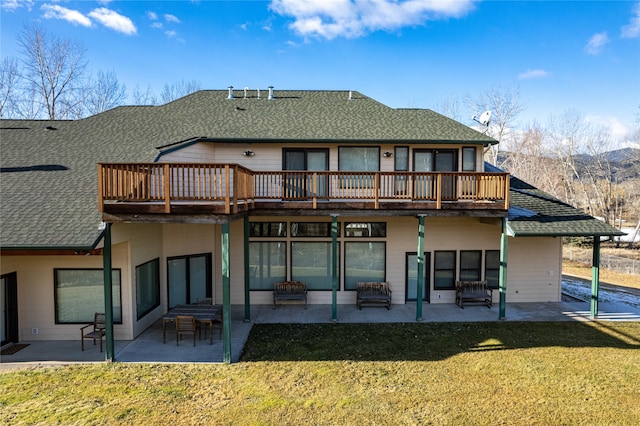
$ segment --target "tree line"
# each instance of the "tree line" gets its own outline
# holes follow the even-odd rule
[[[99,113],[126,103],[129,98],[126,86],[119,81],[114,70],[99,70],[95,74],[89,71],[85,48],[81,43],[49,33],[37,25],[26,24],[17,38],[19,57],[5,57],[0,65],[0,117],[8,119],[76,119]],[[168,102],[201,89],[198,81],[182,81],[165,85],[159,96],[155,95],[149,87],[145,89],[137,85],[130,94],[133,103],[137,105],[152,105]]]

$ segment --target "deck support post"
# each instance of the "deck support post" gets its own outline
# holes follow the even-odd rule
[[[592,319],[596,319],[598,317],[599,281],[600,255],[600,236],[594,236],[593,250],[592,257],[592,285],[591,290],[590,311],[590,315]]]
[[[229,223],[222,223],[221,246],[221,251],[222,257],[221,261],[222,283],[223,311],[223,361],[226,365],[231,363],[231,331],[230,278],[230,261],[229,238]]]
[[[502,218],[502,227],[500,251],[499,287],[499,319],[505,319],[506,311],[506,298],[507,276],[508,241],[507,228],[507,218]]]
[[[113,316],[112,283],[112,255],[111,232],[111,223],[106,223],[103,233],[104,242],[103,253],[103,276],[104,296],[105,318],[105,361],[115,361],[114,339]]]
[[[250,227],[249,220],[249,216],[245,216],[243,221],[244,229],[244,296],[245,308],[244,321],[249,323],[250,319],[250,282],[251,278],[250,267],[249,239]]]
[[[331,227],[332,241],[332,321],[337,321],[337,294],[339,281],[338,278],[338,241],[337,243],[338,229],[337,216],[332,214],[332,223]]]
[[[418,231],[417,258],[417,290],[416,301],[416,321],[422,321],[423,295],[423,289],[425,285],[425,266],[424,243],[424,216],[420,215],[418,218]]]

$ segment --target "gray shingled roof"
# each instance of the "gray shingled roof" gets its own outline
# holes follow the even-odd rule
[[[513,236],[602,236],[625,235],[621,231],[555,198],[550,195],[511,175],[510,186],[510,205],[507,224],[509,234]],[[497,168],[485,163],[485,171],[502,171]]]
[[[363,142],[412,143],[444,142],[486,145],[495,144],[495,140],[455,121],[429,110],[417,109],[392,109],[355,91],[349,101],[349,91],[275,91],[276,100],[268,100],[264,90],[260,100],[253,91],[244,100],[242,91],[235,91],[236,99],[227,100],[227,90],[219,91],[201,91],[161,106],[141,106],[119,107],[97,115],[75,121],[0,120],[1,175],[0,180],[0,247],[5,248],[91,248],[99,238],[101,217],[97,208],[97,162],[151,162],[156,158],[160,147],[199,137],[229,142],[294,141],[326,143],[346,141],[353,143]]]

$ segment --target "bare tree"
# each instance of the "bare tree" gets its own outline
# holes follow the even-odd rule
[[[460,106],[460,102],[458,97],[454,96],[450,96],[443,100],[439,102],[434,106],[434,110],[437,112],[454,120],[459,121],[461,120]]]
[[[508,145],[511,140],[508,140],[512,130],[515,126],[515,118],[527,107],[520,99],[519,89],[517,85],[511,84],[505,84],[489,89],[480,93],[477,97],[465,96],[465,102],[472,111],[477,114],[485,110],[490,110],[492,113],[490,126],[488,128],[488,135],[499,141],[499,144],[491,146],[485,154],[488,156],[488,161],[498,166],[498,155],[501,145]]]
[[[96,114],[123,104],[127,97],[125,85],[119,83],[116,73],[112,71],[107,72],[99,71],[95,79],[91,81],[87,88],[86,92],[85,107],[89,114]]]
[[[153,105],[157,104],[157,98],[154,96],[149,85],[144,91],[139,85],[136,85],[133,91],[132,95],[133,103],[137,105]]]
[[[23,55],[22,61],[24,72],[23,76],[29,87],[25,92],[35,94],[34,103],[42,105],[42,109],[46,111],[46,116],[50,119],[56,119],[68,117],[77,107],[80,100],[82,77],[86,67],[84,47],[69,40],[48,35],[45,31],[37,26],[31,26],[27,24],[17,39]]]
[[[165,84],[165,85],[160,97],[162,103],[167,103],[179,98],[185,96],[194,92],[200,90],[200,83],[194,80],[188,82],[184,80],[179,81],[181,82],[170,84]]]
[[[17,111],[17,107],[16,103],[17,99],[17,88],[20,78],[17,58],[12,57],[6,57],[0,65],[0,118],[11,118],[15,116]]]

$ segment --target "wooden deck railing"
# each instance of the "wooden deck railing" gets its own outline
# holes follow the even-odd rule
[[[103,211],[105,202],[150,202],[163,203],[165,212],[170,214],[172,202],[189,202],[198,203],[215,202],[224,203],[224,213],[237,212],[238,204],[244,203],[250,206],[257,201],[312,201],[312,208],[316,208],[319,200],[372,201],[376,210],[380,203],[396,201],[433,202],[439,210],[444,202],[500,202],[504,209],[508,209],[509,173],[451,172],[358,172],[324,171],[253,171],[237,164],[183,163],[103,163],[98,165],[99,195],[99,208]],[[474,209],[474,204],[470,203],[464,207]]]

